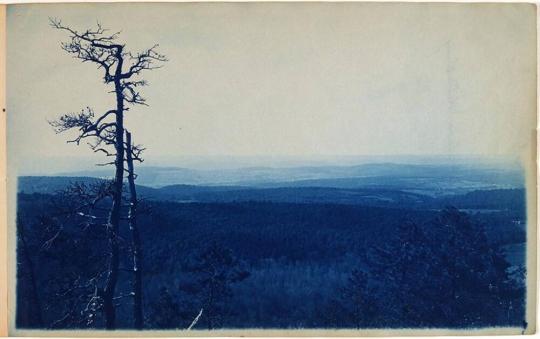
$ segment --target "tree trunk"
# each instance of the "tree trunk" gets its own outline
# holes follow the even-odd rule
[[[107,278],[103,296],[103,308],[105,316],[105,326],[107,330],[115,329],[116,325],[116,308],[114,302],[115,291],[118,279],[119,265],[119,248],[118,239],[122,201],[122,194],[124,174],[124,130],[123,126],[124,98],[120,77],[123,62],[121,54],[123,50],[119,49],[117,53],[118,62],[114,84],[117,104],[116,115],[115,144],[116,157],[115,158],[115,173],[112,196],[113,200],[111,210],[108,221],[107,233],[109,241],[110,251],[110,259]]]
[[[128,170],[128,180],[130,193],[129,226],[132,238],[133,271],[133,275],[134,321],[134,329],[143,330],[143,315],[142,292],[142,251],[140,237],[137,222],[137,196],[135,182],[135,178],[132,149],[131,133],[126,131],[126,142],[127,146],[126,155]]]

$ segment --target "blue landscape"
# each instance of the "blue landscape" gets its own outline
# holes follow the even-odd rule
[[[174,2],[169,3],[21,4],[7,7],[7,152],[8,222],[15,278],[10,280],[10,335],[94,335],[107,336],[108,331],[172,331],[158,335],[212,336],[231,335],[389,335],[391,329],[436,329],[419,334],[531,334],[536,330],[534,296],[534,276],[526,265],[537,244],[527,229],[533,229],[535,182],[527,176],[536,170],[537,11],[532,4],[389,3],[369,2]],[[411,335],[406,330],[390,334]]]
[[[432,164],[368,163],[352,166],[251,167],[231,169],[190,169],[175,167],[140,167],[137,190],[141,199],[139,221],[143,258],[145,327],[156,329],[187,329],[202,310],[195,328],[476,328],[490,326],[525,327],[525,283],[526,207],[523,172],[519,167],[506,163],[472,164],[468,161],[439,163],[434,160]],[[53,176],[23,176],[18,179],[18,249],[17,326],[24,328],[99,328],[103,325],[94,313],[91,302],[106,259],[107,238],[82,211],[77,216],[66,211],[85,198],[86,191],[94,191],[109,179],[100,169]],[[131,299],[118,298],[118,328],[131,328]],[[130,295],[130,283],[118,285],[118,296]],[[120,251],[130,251],[128,240],[121,240]],[[119,239],[130,239],[126,229]]]

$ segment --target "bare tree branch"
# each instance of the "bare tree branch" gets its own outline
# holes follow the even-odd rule
[[[110,92],[115,95],[116,107],[98,116],[89,107],[78,113],[62,115],[57,121],[49,122],[58,134],[75,128],[78,132],[78,136],[68,142],[79,144],[83,140],[89,139],[88,145],[96,153],[102,153],[108,157],[115,157],[114,161],[98,164],[98,166],[115,165],[114,178],[106,195],[97,194],[100,200],[107,196],[112,201],[106,225],[106,232],[109,243],[108,261],[104,286],[99,295],[102,301],[101,308],[105,316],[105,328],[115,329],[116,318],[115,293],[117,284],[120,259],[120,242],[119,231],[121,220],[121,211],[123,199],[124,163],[130,159],[131,164],[135,161],[142,162],[143,147],[124,143],[124,115],[128,110],[127,105],[146,105],[146,100],[140,93],[139,88],[148,85],[145,80],[137,79],[143,71],[161,68],[161,63],[167,61],[166,57],[156,51],[158,44],[136,54],[124,51],[125,45],[117,41],[120,32],[111,33],[98,23],[96,28],[78,31],[62,24],[59,19],[50,18],[51,27],[68,33],[68,41],[61,43],[61,48],[76,59],[94,64],[103,71],[103,81],[114,86],[114,90]],[[79,209],[78,217],[86,218],[87,226],[93,224],[96,217],[83,208],[95,208],[96,202],[80,206],[73,206]],[[135,177],[132,169],[130,179],[132,183]],[[84,196],[84,189],[74,192]],[[135,327],[142,328],[142,319]]]
[[[201,308],[201,309],[197,315],[187,329],[188,331],[190,330],[196,325],[203,313],[203,308]]]

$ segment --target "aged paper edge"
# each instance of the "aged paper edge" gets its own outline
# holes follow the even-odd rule
[[[0,336],[7,336],[8,330],[8,313],[7,272],[7,257],[7,198],[6,181],[7,177],[6,168],[6,148],[7,144],[6,133],[6,116],[5,114],[6,100],[6,9],[7,5],[0,5],[0,106],[2,110],[0,122],[0,192]]]
[[[538,4],[533,1],[524,1],[520,4],[530,3],[537,9],[537,46],[537,69],[536,126],[531,126],[531,149],[523,154],[522,158],[526,173],[527,201],[527,221],[533,220],[537,222],[527,222],[528,243],[526,252],[527,274],[526,318],[528,326],[524,333],[522,328],[504,327],[473,329],[371,329],[357,330],[311,329],[260,329],[197,331],[142,331],[118,330],[113,332],[101,330],[75,330],[59,331],[23,330],[15,328],[14,304],[15,298],[15,245],[8,243],[8,238],[13,244],[15,232],[9,232],[8,225],[14,222],[14,206],[8,206],[8,198],[6,118],[6,35],[7,21],[6,14],[7,4],[0,4],[0,105],[2,109],[2,116],[0,120],[0,277],[0,337],[14,336],[23,337],[43,336],[48,337],[217,337],[234,337],[238,336],[261,337],[348,337],[371,336],[462,336],[536,334],[537,316],[537,271],[540,267],[537,258],[537,247],[538,235],[536,226],[539,221],[537,212],[540,207],[540,202],[537,198],[540,191],[537,181],[540,171],[538,167],[538,143],[537,134],[539,117],[538,110],[540,103],[538,95],[540,68],[538,64]],[[115,1],[102,0],[74,1],[68,0],[64,3],[93,2],[99,3]],[[476,2],[505,3],[518,3],[512,0],[500,1],[480,1]],[[38,3],[26,0],[11,2],[0,0],[3,3]],[[364,2],[388,2],[399,3],[391,0],[368,0]],[[188,0],[163,0],[159,2],[192,2]],[[144,0],[117,1],[118,2],[148,2]],[[450,2],[442,0],[428,1],[420,0],[419,2]],[[15,183],[11,182],[9,186],[12,194]],[[203,0],[199,2],[223,2],[225,1]],[[42,2],[59,2],[54,0],[43,0]],[[251,0],[240,0],[234,2],[251,2]],[[459,0],[455,3],[472,3]],[[414,2],[405,0],[400,3]]]

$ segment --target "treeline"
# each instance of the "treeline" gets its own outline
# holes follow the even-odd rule
[[[238,203],[230,204],[184,204],[165,202],[146,202],[139,217],[143,247],[145,328],[188,328],[201,312],[193,328],[292,328],[427,327],[522,326],[524,314],[523,267],[509,267],[500,245],[490,233],[490,222],[495,220],[507,226],[496,231],[510,234],[522,232],[504,213],[469,216],[454,209],[447,209],[440,212],[327,204]],[[59,203],[60,196],[19,194],[18,294],[17,325],[21,327],[62,328],[101,328],[103,324],[98,309],[92,309],[93,284],[86,287],[80,283],[93,280],[108,257],[104,256],[107,243],[101,229],[84,226],[82,216],[49,216]],[[130,286],[121,282],[118,287],[118,328],[132,328]],[[128,243],[120,242],[121,251],[129,251]],[[36,305],[41,305],[41,322],[36,315]],[[120,239],[128,239],[128,232],[120,234]]]
[[[175,185],[154,188],[137,185],[140,196],[149,200],[164,201],[212,203],[250,202],[303,203],[365,205],[364,206],[425,209],[439,209],[449,206],[473,210],[495,210],[511,212],[518,217],[524,217],[526,210],[525,190],[521,188],[495,189],[474,190],[463,194],[453,194],[437,192],[436,196],[414,193],[414,187],[405,187],[395,186],[391,188],[379,187],[366,188],[353,186],[345,188],[329,187],[288,187],[286,182],[283,187],[262,188],[243,186],[209,186]],[[52,194],[67,187],[73,182],[95,183],[101,179],[88,177],[24,177],[18,177],[18,191],[25,194],[38,193],[45,193]]]

